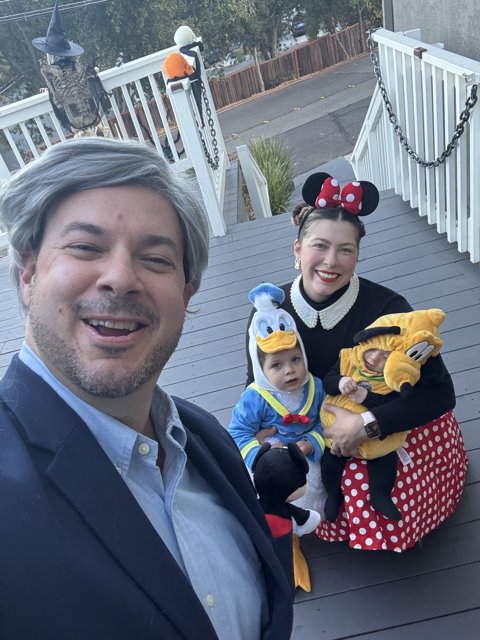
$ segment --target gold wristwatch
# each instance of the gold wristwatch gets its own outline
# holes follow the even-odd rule
[[[364,428],[367,439],[372,439],[380,437],[382,435],[377,421],[374,415],[369,411],[361,413],[364,424]]]

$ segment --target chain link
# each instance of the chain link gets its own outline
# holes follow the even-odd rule
[[[477,84],[473,84],[471,88],[470,94],[465,103],[465,108],[460,115],[460,118],[451,140],[448,144],[443,152],[433,161],[427,161],[421,158],[416,151],[412,148],[404,134],[391,104],[383,79],[379,63],[378,56],[374,49],[373,34],[374,30],[369,30],[367,39],[370,55],[378,85],[385,105],[389,120],[392,124],[394,133],[398,136],[401,144],[407,153],[416,163],[425,168],[435,168],[444,163],[451,154],[457,145],[460,138],[464,132],[466,124],[470,118],[471,112],[477,101]]]
[[[219,165],[219,150],[214,122],[205,86],[202,79],[200,78],[203,102],[204,102],[208,125],[210,129],[213,151],[213,160],[211,154],[207,147],[202,131],[202,126],[198,126],[199,133],[203,148],[204,153],[208,163],[214,171],[218,169]]]

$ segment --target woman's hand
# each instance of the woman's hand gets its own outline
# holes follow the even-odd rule
[[[331,405],[326,403],[323,408],[336,416],[332,425],[328,429],[327,435],[332,438],[333,445],[330,451],[335,455],[340,455],[346,457],[358,457],[358,446],[367,439],[364,428],[363,420],[360,414],[356,414],[349,411],[344,408]]]
[[[274,426],[273,427],[261,429],[260,431],[255,434],[255,436],[260,445],[264,445],[266,438],[270,436],[274,436],[277,432],[277,428],[278,427]]]

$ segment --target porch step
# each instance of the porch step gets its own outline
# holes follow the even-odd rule
[[[379,209],[365,219],[367,234],[362,243],[358,273],[404,294],[415,308],[441,307],[448,315],[442,329],[444,359],[452,374],[457,394],[456,414],[461,423],[470,461],[468,484],[461,505],[453,517],[439,530],[424,539],[422,548],[415,548],[404,554],[385,554],[352,550],[345,545],[322,542],[313,536],[303,538],[302,545],[310,567],[312,592],[296,592],[295,622],[292,640],[330,640],[355,637],[364,640],[399,640],[403,638],[449,640],[457,627],[462,624],[462,638],[477,638],[480,618],[478,599],[479,582],[480,488],[480,334],[477,320],[480,313],[480,274],[477,268],[440,233],[391,190],[381,193]],[[232,408],[244,389],[246,373],[245,332],[251,307],[247,297],[249,289],[265,280],[281,285],[295,277],[292,247],[296,232],[288,213],[234,225],[224,237],[211,239],[209,265],[200,290],[191,301],[194,312],[187,317],[179,347],[161,375],[163,388],[213,412],[223,425],[229,425]]]
[[[462,639],[478,638],[479,609],[480,463],[480,334],[477,327],[480,314],[480,273],[465,254],[459,254],[447,239],[398,196],[389,191],[382,193],[378,210],[365,219],[367,234],[362,243],[358,273],[403,293],[416,308],[441,307],[448,313],[442,330],[443,356],[453,376],[457,395],[456,415],[460,421],[470,460],[467,488],[456,514],[437,531],[425,538],[422,548],[415,548],[404,554],[386,554],[349,550],[346,545],[325,543],[312,536],[303,539],[302,546],[309,563],[312,582],[312,593],[297,592],[292,640],[329,640],[351,637],[373,640],[428,639],[449,640],[462,624]],[[296,230],[291,226],[289,213],[268,218],[231,225],[228,235],[210,240],[210,262],[200,290],[192,299],[191,309],[197,313],[188,314],[179,346],[160,377],[162,388],[214,412],[223,425],[228,425],[232,409],[244,388],[246,367],[245,332],[251,308],[247,298],[248,291],[263,280],[281,284],[294,278],[292,246]],[[20,348],[24,332],[22,319],[8,275],[7,259],[0,260],[0,378],[14,353]]]
[[[230,167],[227,169],[225,181],[224,208],[223,208],[225,224],[227,228],[227,233],[238,221],[238,181],[239,175],[238,160],[230,161]]]

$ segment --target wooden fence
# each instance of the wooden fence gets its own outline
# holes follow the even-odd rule
[[[270,60],[260,64],[260,69],[265,87],[268,90],[286,81],[296,79],[319,71],[367,51],[366,36],[358,24],[346,28],[336,34],[327,34],[319,38],[301,45]],[[209,83],[215,106],[217,110],[230,104],[244,100],[262,91],[256,67],[251,66],[219,79],[210,79]]]
[[[259,64],[265,88],[268,90],[285,82],[311,74],[367,51],[366,39],[358,24],[346,28],[334,35],[328,34],[299,46],[268,61]],[[256,67],[252,65],[237,72],[232,73],[221,79],[210,78],[209,83],[215,107],[217,109],[242,101],[262,91]],[[162,123],[154,99],[149,104],[157,131],[161,135],[163,131]],[[138,105],[135,109],[139,122],[147,136],[152,134],[145,118],[142,105]],[[136,133],[132,119],[128,112],[122,112],[122,117],[126,128],[130,136],[135,137]],[[168,96],[162,91],[161,96],[166,113],[175,131],[176,129]],[[116,119],[114,116],[108,120],[111,125],[115,125]],[[347,54],[343,50],[338,41],[340,41]]]

